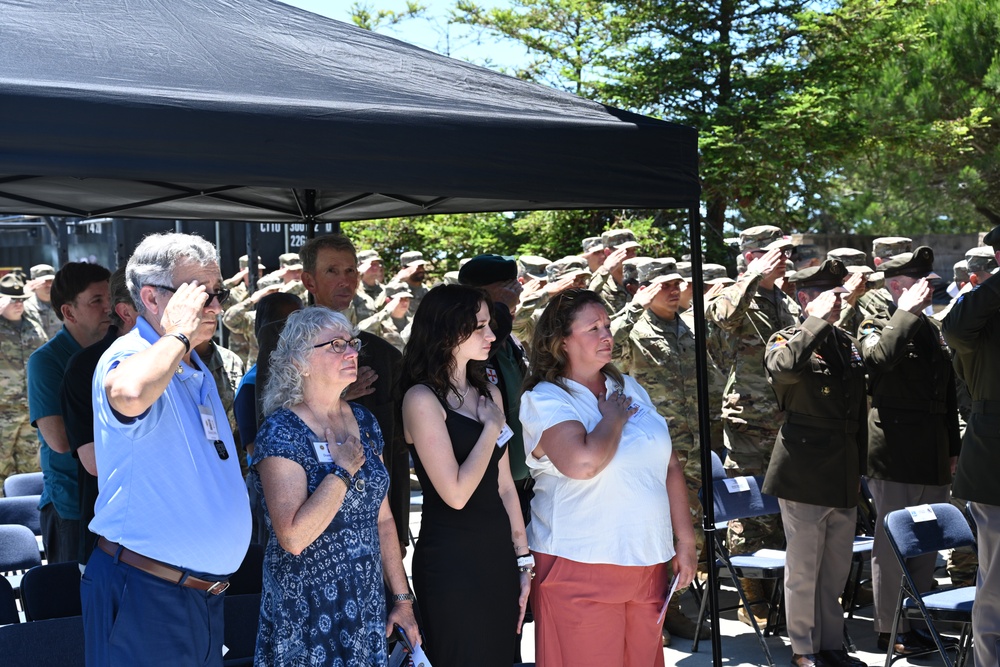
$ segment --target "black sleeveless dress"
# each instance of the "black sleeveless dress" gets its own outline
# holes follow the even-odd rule
[[[420,531],[413,555],[413,586],[420,612],[427,656],[434,667],[510,667],[515,661],[516,624],[518,611],[519,577],[512,543],[510,522],[498,491],[498,464],[507,446],[496,447],[483,478],[463,509],[455,510],[446,504],[433,487],[412,443],[408,443],[424,497]],[[446,413],[446,425],[458,464],[462,464],[471,452],[482,431],[482,424],[449,408],[442,400]]]

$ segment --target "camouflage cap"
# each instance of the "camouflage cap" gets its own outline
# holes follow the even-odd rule
[[[676,267],[677,272],[686,280],[692,280],[692,262],[688,261],[680,261],[682,262],[677,262]]]
[[[653,260],[649,257],[635,257],[624,260],[622,264],[623,276],[623,281],[638,281],[638,266]]]
[[[517,273],[518,277],[528,277],[542,280],[546,279],[546,267],[552,262],[545,257],[530,255],[521,255],[517,261]]]
[[[599,237],[588,237],[583,239],[582,244],[582,253],[587,254],[596,250],[603,250],[604,246],[602,238],[598,236]]]
[[[42,278],[47,278],[54,279],[56,271],[53,266],[46,264],[40,264],[30,267],[30,280],[36,280]]]
[[[818,288],[826,290],[836,288],[842,288],[843,281],[848,272],[846,266],[841,260],[827,258],[819,266],[806,268],[796,272],[789,280],[795,285],[797,289]]]
[[[401,254],[400,259],[400,266],[405,267],[421,264],[427,264],[421,251],[408,251]]]
[[[985,235],[983,239],[983,244],[987,246],[993,247],[995,251],[1000,251],[1000,225],[998,225]]]
[[[551,263],[546,269],[547,279],[549,283],[553,283],[563,278],[585,274],[590,275],[589,265],[586,259],[580,256],[567,256]]]
[[[744,252],[756,250],[767,250],[769,245],[775,242],[783,239],[783,233],[781,229],[772,225],[760,225],[741,231],[739,237],[740,251]],[[788,245],[792,245],[789,240]]]
[[[249,264],[248,255],[242,255],[239,259],[239,265],[241,271],[247,269]],[[266,268],[260,261],[260,257],[257,258],[258,264],[258,270],[266,270]]]
[[[956,283],[965,283],[969,282],[970,276],[970,270],[967,261],[964,259],[957,262],[953,265],[953,281]]]
[[[459,284],[459,271],[450,271],[446,272],[442,278],[442,284],[449,285]]]
[[[638,278],[640,283],[659,283],[668,282],[674,280],[683,280],[683,277],[676,271],[677,263],[671,258],[656,258],[640,265]]]
[[[890,259],[883,262],[879,267],[884,275],[885,279],[900,276],[906,276],[918,278],[926,277],[931,279],[940,277],[933,272],[934,255],[932,248],[925,246],[921,246],[914,251],[899,254]]]
[[[873,256],[877,257],[881,260],[886,260],[896,256],[902,253],[908,253],[912,252],[912,239],[905,237],[881,237],[873,240]]]
[[[972,273],[989,272],[998,266],[993,249],[989,246],[980,246],[969,250],[965,255],[968,271]]]
[[[866,289],[878,289],[884,287],[884,273],[881,271],[874,271],[866,277]]]
[[[303,267],[298,253],[287,253],[279,255],[279,268],[282,268],[292,270],[301,270]]]
[[[357,252],[357,261],[359,265],[366,262],[379,261],[383,261],[378,252],[372,249],[368,249]]]
[[[820,257],[820,250],[815,244],[800,244],[793,246],[793,250],[792,259],[797,262],[801,262],[815,259]]]
[[[848,266],[858,266],[865,265],[867,261],[867,253],[859,249],[847,247],[841,247],[830,250],[827,254],[827,258],[839,260]]]
[[[385,297],[387,301],[396,297],[405,298],[413,298],[413,294],[409,286],[404,283],[390,283],[385,286]]]
[[[25,293],[24,288],[25,286],[23,281],[18,274],[9,273],[0,278],[0,296],[8,297],[13,300],[23,300],[28,299],[30,295]]]
[[[719,264],[707,263],[702,265],[702,270],[703,282],[706,284],[715,284],[723,280],[729,280],[726,267]]]
[[[867,276],[873,273],[874,269],[866,265],[848,265],[846,266],[848,273],[859,273],[863,274]]]
[[[613,248],[618,249],[636,247],[640,247],[640,244],[636,241],[634,233],[628,229],[616,229],[603,232],[601,237],[604,248]]]

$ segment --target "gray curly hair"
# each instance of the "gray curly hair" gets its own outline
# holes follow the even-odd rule
[[[357,330],[344,315],[321,306],[313,306],[293,313],[287,318],[276,348],[269,357],[269,375],[263,397],[263,410],[265,417],[281,408],[289,408],[302,402],[304,395],[302,372],[309,369],[311,356],[315,353],[314,345],[323,342],[317,340],[321,331],[328,329],[342,331],[353,337],[357,334]]]
[[[126,265],[126,278],[128,290],[139,314],[144,314],[145,308],[140,297],[141,287],[148,285],[172,286],[174,272],[178,264],[187,261],[203,267],[213,263],[218,264],[218,252],[213,245],[198,235],[174,233],[161,233],[146,236],[137,247]]]

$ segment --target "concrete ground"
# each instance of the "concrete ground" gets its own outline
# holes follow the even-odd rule
[[[737,620],[735,611],[723,613],[720,621],[722,656],[722,664],[728,667],[767,665],[766,661],[753,629]],[[872,621],[872,606],[856,611],[853,619],[848,619],[847,628],[858,649],[853,655],[874,667],[885,663],[885,653],[877,650]],[[680,667],[712,667],[711,640],[701,640],[698,653],[691,653],[692,641],[674,637],[670,647],[664,649],[665,665],[676,665]],[[775,665],[783,667],[790,664],[792,652],[787,636],[780,635],[765,638]],[[522,660],[530,663],[534,658],[534,637],[532,624],[526,624],[522,642]],[[893,663],[894,667],[938,665],[942,663],[939,656],[931,655],[911,660],[901,659]],[[723,585],[719,604],[724,607],[734,605],[738,599],[732,587]],[[419,503],[411,507],[410,524],[412,534],[418,537],[421,513]],[[682,606],[691,619],[697,616],[697,607],[692,595],[688,592],[682,602]],[[942,566],[937,573],[939,582],[946,586],[949,582],[943,568],[943,561],[938,561]],[[404,564],[409,575],[411,571],[412,547],[407,550]]]

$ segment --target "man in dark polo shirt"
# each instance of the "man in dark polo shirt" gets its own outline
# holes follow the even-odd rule
[[[971,502],[971,510],[977,526],[978,571],[976,597],[973,613],[974,656],[977,667],[1000,664],[998,649],[1000,642],[1000,486],[995,479],[1000,466],[1000,375],[996,372],[1000,365],[1000,277],[993,275],[982,282],[975,289],[960,296],[943,323],[945,338],[954,351],[956,370],[968,385],[972,404],[953,487],[954,496]],[[986,235],[983,242],[992,248],[996,260],[1000,263],[1000,225]]]

